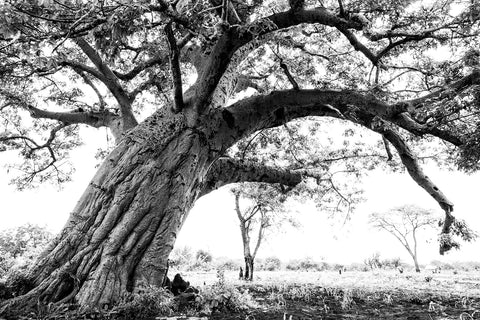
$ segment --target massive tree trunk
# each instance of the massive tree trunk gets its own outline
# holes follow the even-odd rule
[[[172,114],[168,112],[158,112],[127,135],[107,158],[90,183],[74,209],[63,231],[29,271],[28,276],[34,283],[35,288],[27,294],[9,302],[8,308],[17,305],[34,304],[39,301],[56,302],[73,298],[83,306],[101,306],[115,302],[125,291],[131,291],[142,284],[161,285],[167,269],[167,259],[172,249],[178,232],[201,189],[202,180],[213,160],[207,141],[199,132],[188,127],[185,116]]]

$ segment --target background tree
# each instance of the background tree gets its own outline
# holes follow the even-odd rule
[[[416,272],[420,272],[420,267],[418,261],[418,249],[417,251],[419,233],[427,229],[433,229],[438,223],[439,219],[432,210],[428,210],[414,205],[404,205],[402,206],[393,208],[385,212],[379,213],[372,213],[370,216],[370,224],[377,229],[386,231],[394,236],[403,246],[407,251],[413,260]],[[475,234],[471,234],[467,240],[470,241],[475,238]]]
[[[26,224],[16,228],[8,229],[0,231],[0,277],[2,277],[9,271],[16,267],[21,267],[33,262],[33,259],[40,253],[39,250],[43,249],[53,238],[53,234],[44,228],[36,225]]]
[[[85,126],[108,128],[115,143],[73,210],[65,227],[25,276],[34,284],[32,290],[4,304],[3,310],[54,302],[59,303],[74,300],[84,307],[111,305],[124,293],[144,284],[160,286],[166,273],[168,257],[180,228],[198,197],[226,184],[246,181],[283,184],[286,188],[301,184],[304,175],[287,162],[274,167],[231,157],[229,151],[237,142],[275,127],[289,126],[292,121],[309,117],[328,119],[321,125],[348,128],[359,126],[376,133],[376,151],[403,164],[416,183],[436,200],[445,213],[440,248],[442,253],[458,245],[450,236],[454,224],[453,205],[423,171],[415,152],[430,150],[433,144],[450,161],[467,170],[477,170],[480,156],[478,51],[480,10],[478,2],[436,1],[321,1],[213,1],[118,1],[104,0],[87,3],[75,0],[49,1],[12,0],[0,3],[0,79],[1,151],[15,153],[22,161],[13,179],[20,188],[52,179],[61,184],[69,179],[72,168],[68,163],[68,152],[78,146]],[[340,130],[338,150],[348,149],[350,137]],[[441,61],[431,58],[441,49],[448,49],[451,54]],[[436,136],[442,142],[432,144]]]
[[[16,258],[24,254],[28,251],[36,248],[44,246],[52,239],[53,235],[44,227],[30,224],[26,224],[15,228],[0,231],[0,255],[9,254]]]
[[[272,185],[260,184],[243,183],[233,187],[232,192],[235,197],[235,209],[239,224],[242,239],[244,262],[245,260],[244,275],[245,280],[253,280],[254,266],[254,262],[261,244],[267,239],[265,238],[275,230],[272,229],[279,229],[287,223],[294,226],[299,225],[285,206],[286,195]],[[241,206],[240,199],[249,204]]]

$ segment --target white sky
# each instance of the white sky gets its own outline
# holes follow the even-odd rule
[[[440,213],[440,209],[434,200],[411,180],[407,174],[387,174],[380,172],[373,172],[364,182],[366,200],[353,214],[352,220],[343,227],[335,226],[332,220],[328,220],[325,214],[311,207],[299,204],[300,213],[298,219],[303,225],[298,230],[288,227],[280,234],[271,237],[260,249],[259,257],[276,256],[285,261],[294,258],[310,257],[331,262],[360,262],[377,251],[385,258],[400,257],[403,261],[410,262],[410,258],[403,247],[390,235],[370,229],[365,221],[369,213],[408,203],[413,203],[423,207],[435,209]],[[96,171],[93,156],[97,147],[94,143],[95,139],[90,139],[91,143],[74,151],[76,172],[73,177],[73,182],[68,184],[60,191],[49,185],[44,185],[37,189],[19,192],[9,185],[4,165],[8,160],[8,153],[2,152],[0,159],[0,229],[10,228],[29,222],[44,226],[55,232],[60,230],[81,194]],[[179,235],[177,246],[189,246],[195,249],[206,249],[216,256],[227,256],[233,258],[242,258],[242,251],[240,233],[233,208],[233,199],[226,187],[198,200]],[[479,174],[469,176],[461,173],[441,171],[433,166],[424,170],[455,205],[455,216],[466,220],[473,229],[480,231],[480,216],[477,202]],[[434,259],[445,261],[452,260],[479,260],[480,242],[462,245],[462,251],[452,252],[443,257],[438,254],[438,246],[433,233],[433,241],[427,244],[423,238],[419,250],[420,262],[425,264]],[[92,129],[91,135],[104,137],[104,131]]]

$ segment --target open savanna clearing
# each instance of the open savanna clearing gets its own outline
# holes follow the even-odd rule
[[[412,272],[400,273],[394,270],[381,270],[364,272],[355,271],[339,273],[334,271],[314,272],[304,272],[282,271],[275,272],[261,271],[257,272],[253,283],[238,280],[238,275],[234,272],[225,272],[225,281],[242,291],[250,293],[257,304],[257,308],[251,308],[237,312],[228,311],[213,313],[212,319],[382,319],[480,319],[480,274],[476,272],[459,272],[447,271],[440,273],[423,272],[419,273]],[[184,276],[195,286],[201,287],[210,285],[217,281],[215,272],[184,272]]]

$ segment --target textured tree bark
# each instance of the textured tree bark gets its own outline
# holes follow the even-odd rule
[[[244,259],[245,263],[245,272],[244,279],[248,281],[252,281],[253,280],[254,266],[254,258],[250,255],[245,255]]]
[[[198,132],[188,127],[184,116],[163,111],[155,114],[128,134],[104,162],[78,202],[62,232],[29,271],[28,278],[33,281],[35,288],[26,294],[8,302],[3,309],[36,304],[38,300],[45,302],[62,302],[73,299],[85,307],[110,305],[119,299],[124,292],[134,290],[144,284],[161,285],[167,269],[167,260],[179,230],[201,189],[202,180],[213,160],[205,138]]]

